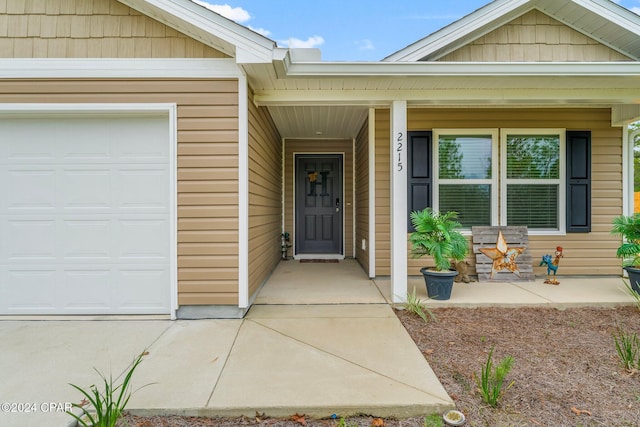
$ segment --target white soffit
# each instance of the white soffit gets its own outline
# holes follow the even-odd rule
[[[533,9],[537,9],[568,26],[613,49],[636,60],[640,60],[640,17],[626,9],[608,0],[497,0],[485,6],[444,28],[390,55],[382,60],[391,62],[434,61],[447,54],[500,27]]]

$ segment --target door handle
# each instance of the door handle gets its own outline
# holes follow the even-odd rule
[[[340,199],[338,198],[336,198],[336,206],[335,208],[336,212],[339,212],[340,208]]]

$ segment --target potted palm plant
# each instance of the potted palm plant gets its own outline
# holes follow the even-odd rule
[[[424,277],[428,296],[433,299],[446,300],[450,298],[454,279],[458,272],[451,269],[451,260],[462,261],[467,256],[469,248],[467,240],[460,232],[461,224],[456,220],[457,212],[450,211],[442,214],[429,208],[419,211],[415,211],[410,214],[415,231],[410,234],[409,240],[412,246],[412,254],[417,258],[427,255],[433,256],[435,267],[425,267],[420,270]]]
[[[611,234],[622,236],[622,244],[617,248],[616,257],[623,259],[624,268],[628,273],[631,286],[633,290],[640,293],[640,214],[635,214],[632,216],[619,216],[614,219]]]

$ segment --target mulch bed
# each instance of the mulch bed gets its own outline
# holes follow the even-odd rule
[[[426,323],[415,315],[402,311],[396,313],[460,411],[467,415],[467,426],[506,427],[531,426],[640,426],[640,373],[630,374],[621,367],[612,338],[617,325],[621,325],[625,331],[640,333],[640,311],[634,307],[623,307],[615,309],[587,308],[561,310],[542,308],[454,308],[433,310],[439,321]],[[129,415],[123,420],[131,427],[217,427],[268,426],[299,427],[301,419],[271,419],[266,417],[227,419],[211,419],[180,417],[136,417]],[[484,403],[476,389],[474,375],[479,374],[493,346],[495,364],[507,354],[516,360],[506,381],[515,383],[506,392],[496,409]],[[400,420],[381,420],[364,416],[347,419],[344,427],[380,427],[381,421],[385,427],[436,427],[438,423],[426,424],[424,418]],[[310,427],[333,427],[339,425],[337,420],[303,420]]]

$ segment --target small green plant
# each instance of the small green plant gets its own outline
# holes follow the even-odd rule
[[[122,383],[118,385],[114,384],[114,380],[111,373],[108,378],[94,367],[94,369],[103,381],[104,390],[100,391],[96,385],[92,385],[86,390],[74,384],[69,384],[74,388],[82,393],[83,397],[83,402],[79,404],[71,404],[75,408],[79,408],[81,412],[77,415],[70,411],[66,412],[71,416],[76,419],[79,425],[83,427],[114,427],[121,416],[132,394],[130,387],[130,382],[134,372],[148,352],[145,351],[135,358],[130,367],[117,377],[116,381],[125,374]]]
[[[412,293],[407,293],[407,301],[404,307],[406,311],[417,315],[421,318],[426,322],[430,320],[438,321],[434,313],[427,307],[422,303],[421,299],[417,297],[416,290],[414,286]]]
[[[336,427],[357,427],[357,423],[348,423],[343,416],[342,416],[336,424]]]
[[[497,407],[499,401],[502,396],[514,383],[514,380],[504,389],[504,381],[513,366],[514,360],[511,356],[505,356],[494,369],[492,359],[495,347],[492,347],[489,353],[486,364],[482,368],[480,378],[476,377],[476,382],[479,391],[484,401],[492,407]]]
[[[616,325],[616,330],[613,336],[616,349],[621,363],[626,370],[630,372],[634,372],[640,368],[640,340],[636,333],[627,333],[620,325]]]
[[[444,422],[439,414],[435,413],[437,414],[432,414],[426,417],[425,418],[424,423],[424,427],[442,427],[444,426]]]
[[[640,310],[640,294],[634,289],[633,289],[631,285],[628,281],[623,279],[623,282],[625,286],[627,293],[634,299],[636,307]]]

